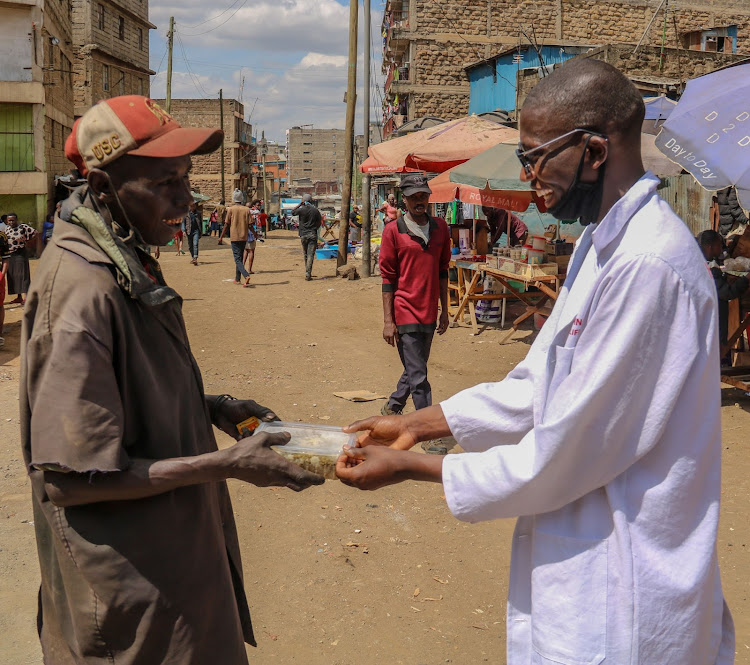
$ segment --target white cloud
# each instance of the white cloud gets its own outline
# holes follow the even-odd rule
[[[334,0],[283,0],[274,2],[267,0],[241,0],[229,11],[222,14],[222,10],[204,0],[185,0],[176,5],[171,2],[151,4],[150,19],[159,26],[167,26],[170,15],[175,17],[176,29],[186,43],[194,43],[203,47],[275,52],[291,50],[341,53],[347,50],[346,40],[348,21],[348,9]]]
[[[345,67],[348,61],[348,56],[335,56],[318,53],[309,53],[303,57],[299,64],[299,67],[304,68],[329,65],[336,67]]]
[[[222,48],[206,49],[207,43],[203,37],[189,38],[183,32],[181,39],[189,65],[189,70],[184,61],[181,47],[176,45],[172,89],[173,97],[217,97],[221,87],[225,98],[238,98],[241,82],[244,76],[243,100],[246,114],[258,135],[263,129],[269,139],[284,141],[286,128],[307,123],[320,128],[344,127],[345,117],[344,95],[347,83],[347,43],[348,8],[332,0],[282,0],[273,6],[266,0],[248,0],[252,5],[243,7],[235,18],[245,11],[254,12],[256,18],[273,9],[273,21],[266,22],[262,28],[225,32],[235,20],[204,37],[217,36],[229,52]],[[163,26],[171,12],[176,12],[177,21],[195,25],[206,17],[218,15],[220,8],[210,10],[196,0],[185,0],[181,7],[152,4],[151,20]],[[165,76],[163,72],[152,78],[152,97],[165,97]],[[152,67],[158,69],[165,45],[154,40]],[[380,42],[379,25],[382,14],[373,10],[373,39],[377,49]],[[363,56],[358,57],[358,98],[363,100],[362,79]],[[381,118],[377,100],[371,111],[372,121]],[[357,118],[357,131],[362,132],[360,100]],[[207,28],[219,23],[232,13],[225,15],[201,28]],[[374,69],[380,79],[380,60],[377,56]],[[364,31],[360,22],[360,55],[363,50],[362,38]],[[330,20],[322,21],[321,15],[329,16]],[[317,33],[309,37],[304,32]],[[274,47],[263,46],[270,42]]]

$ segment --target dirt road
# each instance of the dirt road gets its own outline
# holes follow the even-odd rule
[[[393,665],[505,663],[505,603],[513,521],[507,520],[477,525],[462,524],[449,515],[440,486],[412,483],[364,494],[333,481],[299,494],[230,482],[243,554],[247,590],[260,648],[249,650],[256,665]],[[167,281],[183,295],[185,316],[194,354],[202,367],[207,392],[248,396],[275,409],[282,419],[340,425],[378,412],[383,401],[357,404],[334,397],[333,392],[364,389],[387,395],[402,371],[395,351],[383,343],[379,280],[346,281],[335,278],[335,261],[316,261],[313,282],[304,282],[298,240],[290,233],[277,231],[258,250],[252,288],[244,289],[229,282],[235,275],[228,247],[217,247],[214,239],[203,239],[199,267],[168,249],[161,256]],[[35,627],[38,572],[28,484],[21,460],[17,410],[19,309],[7,309],[6,347],[0,351],[0,646],[3,665],[25,665],[41,663]],[[725,591],[737,625],[737,663],[750,664],[750,549],[748,433],[750,429],[750,399],[729,388],[723,392],[724,484],[719,550]],[[474,383],[501,378],[526,354],[533,332],[519,332],[512,344],[498,345],[499,332],[489,330],[474,338],[467,327],[451,329],[434,343],[429,375],[438,400]]]

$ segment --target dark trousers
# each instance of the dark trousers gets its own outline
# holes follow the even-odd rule
[[[245,246],[245,241],[231,241],[231,246],[236,268],[235,279],[236,282],[241,281],[241,278],[246,278],[250,275],[245,268],[243,262],[243,254]]]
[[[188,243],[190,254],[193,259],[197,259],[199,250],[199,242],[201,235],[201,231],[197,228],[188,235]]]
[[[305,255],[305,268],[306,276],[311,277],[314,258],[317,247],[317,236],[301,236],[301,241],[304,257]]]
[[[396,389],[390,397],[388,406],[392,411],[401,412],[405,406],[410,394],[417,410],[433,405],[432,404],[431,386],[427,378],[427,363],[429,358],[434,332],[414,332],[400,334],[397,346],[404,371],[398,382]]]

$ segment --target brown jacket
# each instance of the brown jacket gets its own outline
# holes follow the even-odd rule
[[[115,473],[127,469],[131,458],[161,459],[196,455],[216,450],[200,372],[191,352],[181,312],[181,298],[164,283],[157,263],[140,250],[125,246],[95,212],[71,205],[62,213],[74,222],[57,220],[55,233],[38,266],[25,309],[22,346],[21,413],[23,453],[30,474],[41,575],[39,630],[46,664],[52,665],[111,664],[246,664],[244,641],[255,644],[243,584],[239,546],[226,482],[194,485],[144,499],[59,508],[52,504],[45,493],[42,468],[83,473]]]
[[[250,210],[246,206],[239,204],[235,204],[228,209],[226,219],[226,223],[230,225],[230,242],[247,241],[248,231],[249,227],[252,222],[252,218]]]

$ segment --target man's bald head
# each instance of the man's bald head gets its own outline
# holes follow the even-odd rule
[[[538,112],[553,120],[549,128],[551,132],[561,134],[576,128],[587,128],[609,136],[634,137],[639,135],[645,112],[645,106],[641,95],[631,81],[621,72],[607,63],[590,58],[573,59],[557,69],[538,83],[528,95],[524,104],[524,111],[534,113]]]

